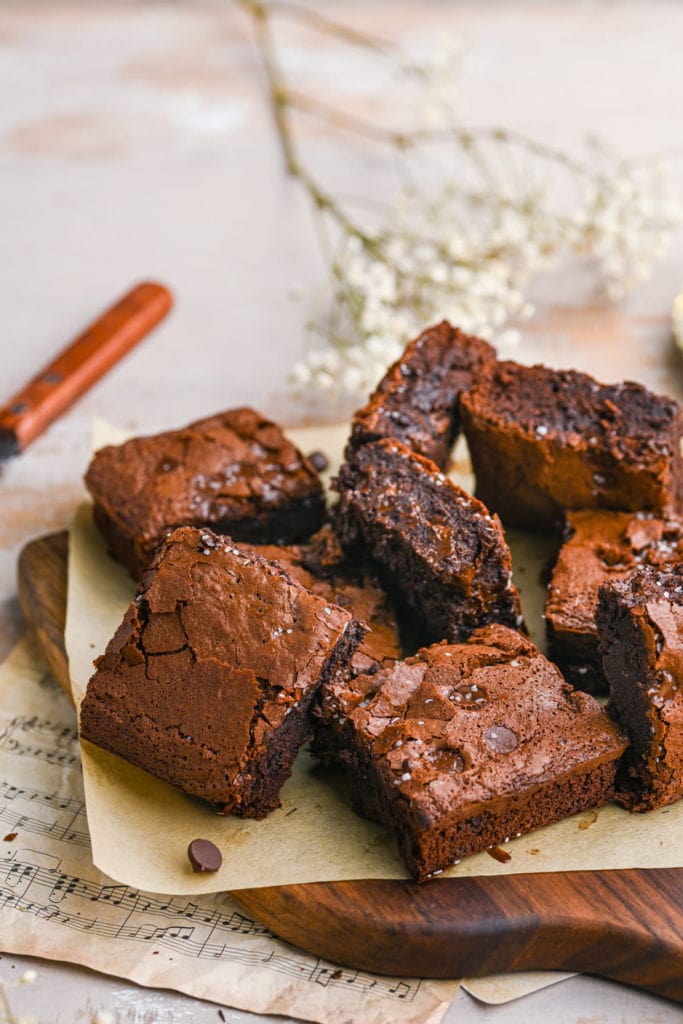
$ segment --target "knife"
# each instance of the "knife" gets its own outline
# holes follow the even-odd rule
[[[36,375],[0,409],[0,461],[21,452],[79,397],[84,393],[164,318],[172,307],[173,299],[169,290],[159,283],[144,282],[137,285],[103,313]]]

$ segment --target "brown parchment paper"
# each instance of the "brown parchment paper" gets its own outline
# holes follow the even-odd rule
[[[187,895],[225,890],[328,880],[407,877],[387,832],[357,817],[349,808],[342,777],[317,768],[305,751],[298,757],[292,777],[282,790],[282,808],[260,823],[221,816],[110,754],[84,742],[82,749],[85,794],[94,860],[99,869],[121,883],[150,891]],[[503,865],[484,853],[464,860],[440,877],[524,872],[683,866],[683,802],[642,816],[630,814],[613,804],[588,812],[512,841],[507,847],[512,861]],[[77,512],[71,533],[66,637],[75,699],[79,704],[92,670],[92,658],[103,650],[133,594],[133,585],[126,573],[109,558],[94,526],[88,505]],[[554,549],[548,540],[510,533],[515,573],[534,640],[543,643],[540,613],[545,595],[540,575]],[[223,868],[214,875],[192,874],[185,853],[189,841],[199,835],[213,840],[223,852]],[[348,427],[289,431],[303,450],[323,449],[335,465],[343,447]],[[470,489],[468,469],[457,451],[455,479]]]
[[[458,982],[385,977],[341,968],[284,944],[248,916],[225,894],[188,898],[157,895],[115,883],[93,865],[88,834],[75,712],[29,643],[23,640],[0,668],[0,825],[0,938],[1,951],[71,962],[155,988],[167,988],[251,1012],[286,1015],[331,1024],[359,1021],[378,1024],[439,1024],[458,987]]]
[[[491,1005],[500,1005],[518,999],[576,976],[573,972],[537,971],[531,971],[514,974],[503,974],[491,975],[486,977],[461,980],[462,987],[479,1001]]]

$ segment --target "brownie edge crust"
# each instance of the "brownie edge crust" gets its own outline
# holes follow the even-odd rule
[[[81,736],[116,754],[188,794],[207,800],[223,813],[260,819],[279,805],[280,788],[289,775],[296,753],[311,731],[310,709],[321,683],[340,682],[366,630],[347,611],[310,594],[275,564],[234,548],[229,539],[193,527],[174,530],[160,548],[118,630],[97,662],[81,708]]]

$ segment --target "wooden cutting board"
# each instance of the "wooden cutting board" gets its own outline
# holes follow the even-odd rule
[[[441,978],[484,975],[503,972],[548,969],[588,973],[635,985],[683,1004],[683,869],[525,874],[437,880],[423,884],[374,880],[284,886],[237,891],[230,896],[277,936],[310,952],[349,968],[394,975]],[[19,598],[26,618],[56,679],[70,697],[67,659],[64,644],[68,541],[67,533],[57,533],[32,541],[21,553],[18,569]]]

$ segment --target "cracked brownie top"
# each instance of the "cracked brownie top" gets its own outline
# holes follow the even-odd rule
[[[173,530],[159,550],[121,624],[96,666],[81,709],[82,735],[186,791],[224,805],[235,801],[229,787],[240,787],[243,773],[263,754],[267,755],[276,735],[293,711],[306,711],[322,679],[345,669],[364,631],[346,610],[310,594],[276,564],[236,548],[228,538],[194,528]],[[272,755],[291,759],[310,729],[306,722],[294,749]],[[277,776],[280,761],[271,771]]]
[[[331,731],[330,744],[344,760],[369,759],[381,778],[412,804],[425,825],[439,821],[444,815],[468,818],[478,810],[549,782],[568,777],[578,767],[615,760],[625,747],[623,737],[594,698],[572,689],[557,670],[526,637],[504,626],[490,625],[474,633],[465,644],[438,643],[374,675],[324,686],[320,722]]]
[[[310,592],[348,610],[357,619],[367,624],[371,628],[352,659],[352,669],[356,673],[373,671],[377,666],[401,658],[401,646],[395,613],[375,574],[366,566],[347,559],[331,526],[326,525],[304,544],[291,546],[257,545],[252,549],[265,558],[277,563]],[[240,548],[250,549],[245,545],[238,544]]]

